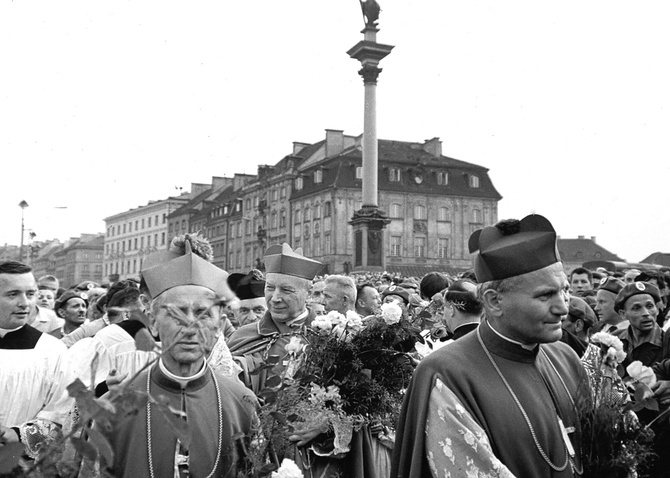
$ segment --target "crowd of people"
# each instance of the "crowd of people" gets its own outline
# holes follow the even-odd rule
[[[582,477],[584,461],[575,404],[589,379],[583,360],[590,352],[592,334],[607,333],[619,339],[626,355],[618,369],[621,379],[627,379],[626,366],[636,361],[654,370],[657,380],[650,390],[662,405],[670,404],[670,271],[629,270],[620,273],[577,268],[566,274],[556,246],[556,233],[547,218],[534,214],[523,219],[503,221],[473,234],[469,242],[475,268],[452,277],[435,271],[422,277],[403,277],[383,272],[355,272],[345,275],[316,276],[322,265],[286,244],[269,246],[263,259],[265,269],[230,275],[212,264],[208,241],[190,234],[175,238],[169,249],[146,258],[139,277],[103,285],[87,281],[64,291],[55,276],[35,277],[29,265],[11,261],[0,263],[0,464],[5,450],[19,450],[20,459],[8,475],[152,477],[241,477],[248,468],[248,445],[259,437],[259,411],[276,376],[286,377],[287,353],[313,321],[332,313],[358,318],[362,327],[380,315],[385,304],[396,304],[404,317],[423,317],[428,326],[410,354],[415,371],[405,391],[399,418],[393,429],[366,422],[354,430],[350,450],[337,456],[314,453],[313,442],[332,433],[327,424],[294,428],[288,437],[295,451],[282,457],[268,456],[267,476],[344,477]],[[668,420],[655,425],[654,457],[636,473],[640,476],[670,476],[670,463],[663,452],[670,443]],[[115,419],[106,421],[75,400],[73,384],[79,382],[102,408],[114,409]],[[145,397],[125,414],[118,411],[121,398],[132,395]],[[283,457],[301,474],[280,474]],[[55,467],[46,468],[45,453],[70,458],[50,461]],[[660,412],[638,414],[642,422],[652,422]],[[85,454],[82,442],[93,442],[98,453]],[[104,453],[102,439],[112,453]]]

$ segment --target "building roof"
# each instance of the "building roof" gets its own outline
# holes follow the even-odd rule
[[[457,269],[443,265],[391,265],[387,264],[386,268],[386,272],[399,275],[406,278],[411,277],[416,277],[421,278],[431,272],[439,272],[448,274],[454,276],[460,272],[462,272],[462,269]]]
[[[580,236],[575,239],[570,239],[558,238],[557,242],[560,256],[563,262],[576,263],[581,263],[589,261],[624,261],[624,259],[609,251],[595,242],[595,238],[586,238]]]
[[[640,262],[647,263],[670,267],[670,253],[655,252],[647,257]]]

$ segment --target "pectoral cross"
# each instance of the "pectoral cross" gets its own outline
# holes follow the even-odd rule
[[[569,434],[575,432],[575,427],[565,427],[561,418],[557,416],[558,421],[562,436],[567,450],[571,458],[574,458],[575,454],[575,451],[570,439]]]

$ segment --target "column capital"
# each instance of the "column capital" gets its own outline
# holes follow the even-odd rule
[[[382,70],[382,69],[374,65],[368,65],[364,65],[358,73],[363,77],[364,84],[369,84],[376,85],[378,77]]]

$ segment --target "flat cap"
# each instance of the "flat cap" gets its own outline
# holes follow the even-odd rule
[[[520,275],[538,270],[561,261],[556,242],[557,237],[554,228],[546,218],[540,215],[530,215],[520,220],[507,220],[474,232],[469,238],[469,247],[470,253],[478,252],[475,258],[474,269],[478,283],[503,279]]]
[[[652,296],[655,302],[659,302],[661,301],[659,289],[652,284],[643,282],[634,282],[625,285],[619,292],[615,299],[614,308],[617,312],[624,308],[627,300],[636,295],[644,294],[648,294]]]
[[[279,273],[303,278],[311,280],[315,277],[322,267],[322,263],[312,259],[303,256],[301,247],[294,251],[287,243],[271,245],[265,252],[264,260],[266,268],[266,273]]]

